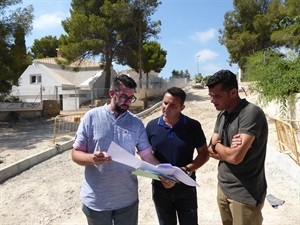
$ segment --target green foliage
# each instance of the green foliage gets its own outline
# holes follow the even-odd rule
[[[224,29],[219,31],[221,35],[219,39],[220,44],[225,45],[230,55],[229,57],[230,63],[237,63],[242,70],[243,70],[249,56],[265,49],[285,46],[299,51],[300,41],[300,24],[299,20],[300,10],[300,5],[299,0],[288,0],[284,1],[276,0],[234,0],[234,10],[226,13],[224,17]]]
[[[253,81],[252,89],[260,94],[261,100],[266,103],[273,101],[282,103],[286,104],[286,100],[290,98],[295,96],[295,94],[300,92],[300,57],[296,56],[287,58],[281,54],[275,51],[271,50],[266,52],[261,51],[249,57],[245,73],[249,81]]]
[[[13,85],[18,85],[18,80],[22,73],[25,69],[31,62],[30,55],[26,53],[25,36],[26,34],[30,33],[32,28],[33,12],[33,7],[29,6],[25,8],[15,8],[14,10],[10,8],[22,2],[18,0],[11,1],[9,0],[1,1],[0,12],[1,16],[0,23],[0,94],[5,95],[9,93]]]
[[[195,83],[202,83],[203,81],[203,77],[201,73],[199,73],[195,75]]]
[[[155,11],[159,4],[156,0],[146,0],[142,1],[138,0],[133,1],[121,0],[116,1],[112,0],[97,1],[93,0],[72,0],[71,17],[62,22],[63,27],[67,34],[60,38],[61,43],[59,47],[62,57],[66,60],[65,63],[70,63],[79,59],[88,58],[100,57],[101,61],[104,65],[104,69],[106,72],[105,86],[109,88],[110,82],[110,71],[113,60],[122,63],[126,63],[128,55],[140,54],[143,43],[146,43],[149,38],[156,35],[159,31],[158,27],[160,23],[151,21],[151,16]]]
[[[219,42],[226,47],[230,55],[230,63],[237,63],[243,72],[243,80],[249,81],[253,82],[251,86],[252,90],[258,92],[262,103],[267,103],[272,101],[279,102],[283,107],[281,108],[293,118],[294,114],[295,93],[299,93],[300,85],[300,67],[299,63],[300,43],[300,1],[298,0],[234,0],[234,10],[226,13],[224,19],[224,29],[220,31]],[[284,48],[294,53],[291,54],[284,54],[279,52]]]
[[[181,71],[183,70],[177,71],[178,70],[174,70],[171,72],[172,74],[171,78],[188,78],[188,80],[190,80],[190,76],[191,77],[189,72],[187,71],[189,70]]]
[[[143,45],[142,64],[142,68],[145,73],[149,73],[152,70],[159,73],[165,65],[166,63],[166,58],[167,52],[161,48],[160,44],[158,42],[152,41],[153,42],[149,42]]]
[[[299,52],[300,48],[299,49],[300,43],[300,15],[299,15],[292,18],[288,17],[283,18],[279,23],[279,27],[277,27],[278,29],[273,32],[271,36],[271,40],[272,40],[279,45],[294,49]]]
[[[21,25],[17,25],[16,30],[15,28],[13,36],[14,38],[14,44],[11,45],[10,52],[14,62],[10,67],[14,72],[17,76],[20,76],[32,61],[29,54],[28,54],[26,50],[25,37],[25,33],[24,29]]]
[[[142,46],[141,62],[142,62],[141,68],[146,74],[153,70],[158,73],[162,70],[166,63],[166,58],[167,52],[163,49],[161,47],[159,43],[155,41],[150,41]],[[138,52],[131,51],[132,54],[130,58],[128,53],[127,57],[127,65],[139,72],[139,57]]]
[[[21,102],[19,98],[20,97],[12,96],[0,95],[0,102],[5,102],[12,103]]]
[[[49,35],[42,38],[40,40],[36,39],[35,39],[32,48],[31,46],[31,51],[34,59],[39,58],[56,57],[59,45],[59,40],[54,36]]]
[[[206,84],[207,83],[209,79],[212,75],[207,75],[209,76],[205,76],[203,79],[204,83]]]

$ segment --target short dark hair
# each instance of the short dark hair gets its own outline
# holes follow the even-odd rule
[[[212,88],[219,84],[221,84],[223,92],[224,91],[229,91],[235,88],[238,89],[238,85],[236,75],[229,70],[221,70],[217,72],[210,77],[206,85],[208,88]]]
[[[172,96],[179,97],[181,100],[181,104],[183,105],[186,99],[186,94],[184,90],[178,87],[172,87],[170,88],[165,92],[171,94]]]
[[[114,79],[111,89],[115,91],[118,91],[119,87],[122,86],[129,87],[127,88],[135,89],[137,86],[136,82],[130,77],[129,76],[125,74],[122,74],[118,76]]]

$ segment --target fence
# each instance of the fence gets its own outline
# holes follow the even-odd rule
[[[300,125],[300,120],[277,119],[275,119],[275,120],[275,121],[277,136],[280,150],[290,155],[297,163],[300,167],[299,155],[300,155]]]
[[[0,104],[0,111],[31,111],[42,110],[43,108],[43,104],[39,102],[38,103],[30,102],[32,103],[24,102],[14,102],[10,103],[5,102],[1,103]]]
[[[83,113],[66,114],[62,114],[55,117],[54,124],[53,139],[53,143],[56,144],[59,137],[61,137],[67,135],[74,135],[77,130],[81,120],[83,117],[85,113],[86,112],[81,112]]]

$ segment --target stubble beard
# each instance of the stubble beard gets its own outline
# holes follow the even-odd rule
[[[120,114],[126,112],[128,110],[129,106],[125,104],[119,105],[118,106],[115,102],[114,106],[114,110],[118,113]],[[122,108],[122,106],[126,106],[126,108]]]

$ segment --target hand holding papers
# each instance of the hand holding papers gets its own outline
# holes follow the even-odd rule
[[[178,180],[175,178],[171,176],[168,176],[153,172],[154,171],[144,171],[143,169],[139,168],[138,168],[133,171],[132,170],[132,174],[139,176],[141,176],[157,180],[160,180],[160,177],[163,178],[170,180],[174,182],[178,183]]]
[[[107,152],[109,156],[111,156],[112,160],[126,165],[134,168],[133,174],[144,176],[154,179],[159,179],[159,176],[178,182],[181,182],[187,185],[192,186],[200,186],[196,182],[179,168],[170,164],[160,164],[156,166],[141,160],[132,155],[125,150],[114,142],[112,142]]]

